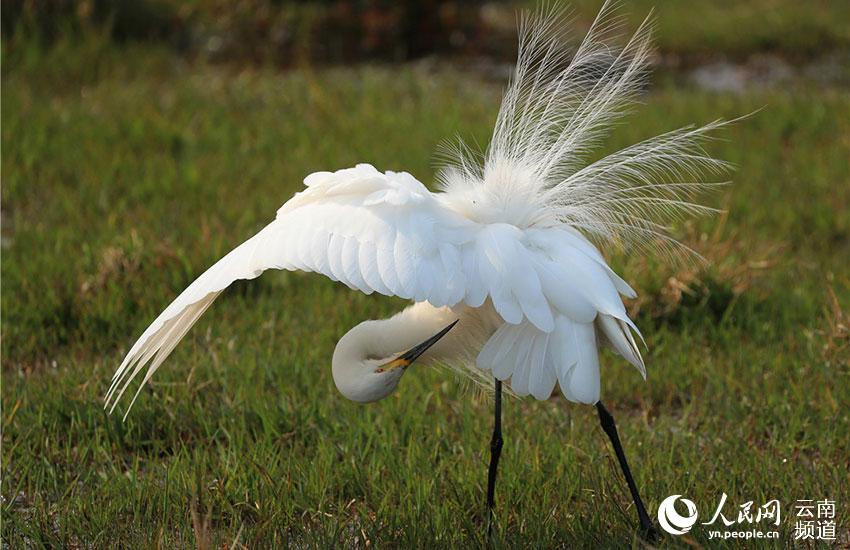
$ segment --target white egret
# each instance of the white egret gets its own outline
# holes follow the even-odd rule
[[[439,172],[440,192],[433,193],[408,172],[381,172],[366,163],[333,172],[316,172],[304,178],[305,188],[282,206],[273,221],[208,269],[171,303],[133,345],[114,376],[105,401],[111,412],[135,377],[145,371],[137,394],[205,310],[233,281],[256,278],[268,268],[318,272],[353,289],[413,300],[414,304],[389,319],[362,321],[339,340],[332,358],[333,379],[342,395],[361,403],[380,400],[394,391],[412,362],[453,364],[473,376],[489,373],[495,385],[495,420],[488,477],[487,510],[492,510],[501,445],[501,383],[509,380],[513,394],[547,400],[557,384],[567,400],[596,406],[603,429],[612,441],[644,530],[653,529],[628,466],[613,419],[600,400],[600,367],[597,346],[606,345],[647,376],[635,337],[641,334],[628,316],[620,295],[635,297],[633,289],[609,267],[594,243],[636,246],[652,243],[679,245],[664,231],[667,220],[708,210],[692,202],[694,193],[704,187],[701,174],[722,171],[727,165],[706,155],[700,144],[722,122],[670,131],[588,163],[588,152],[634,104],[643,87],[651,49],[649,17],[621,49],[610,46],[622,21],[607,2],[573,56],[567,54],[560,39],[562,10],[545,9],[521,19],[518,61],[500,108],[490,145],[479,157],[463,144],[447,149],[449,161]]]

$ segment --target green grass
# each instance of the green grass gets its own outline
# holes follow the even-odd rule
[[[850,18],[850,4],[840,1],[820,0],[804,3],[785,0],[755,0],[744,2],[721,0],[710,2],[684,2],[657,0],[631,0],[622,3],[631,28],[635,28],[652,9],[656,23],[656,42],[661,51],[675,56],[698,57],[714,57],[721,56],[740,57],[756,52],[773,52],[801,59],[811,55],[828,54],[836,50],[850,46],[850,29],[846,23]],[[581,21],[587,25],[595,16],[601,4],[598,0],[575,0],[570,2]]]
[[[485,544],[483,504],[492,406],[447,372],[414,369],[390,399],[365,407],[346,402],[334,389],[329,367],[335,340],[360,320],[388,315],[404,305],[398,300],[363,296],[314,275],[274,272],[230,290],[186,338],[138,401],[126,424],[103,413],[100,401],[123,351],[163,307],[205,267],[265,224],[309,172],[369,161],[383,169],[405,169],[431,182],[433,152],[439,140],[458,132],[486,143],[500,89],[468,74],[400,67],[286,73],[187,65],[161,52],[132,47],[81,58],[52,53],[4,65],[2,100],[3,217],[2,300],[2,540],[12,546],[172,547],[231,543],[237,538],[248,547],[365,545],[458,547]],[[702,270],[619,256],[611,260],[645,297],[633,306],[648,343],[649,383],[611,355],[604,356],[604,390],[650,511],[667,495],[684,493],[708,515],[724,491],[729,495],[728,511],[746,501],[783,501],[783,541],[789,541],[791,505],[796,499],[835,499],[840,529],[848,529],[850,421],[847,320],[833,304],[831,291],[845,312],[850,304],[850,191],[848,91],[802,85],[777,90],[722,96],[663,84],[652,91],[642,109],[614,132],[608,149],[681,125],[765,109],[725,131],[710,151],[739,165],[733,183],[714,199],[729,215],[680,228],[678,232],[713,262]],[[506,440],[498,486],[498,539],[506,546],[619,547],[638,544],[632,504],[592,408],[552,401],[507,400],[504,419]],[[718,547],[697,527],[689,541]],[[693,289],[678,299],[671,276]],[[684,539],[664,538],[660,545],[683,546]]]

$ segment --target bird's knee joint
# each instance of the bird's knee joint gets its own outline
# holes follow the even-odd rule
[[[490,446],[492,452],[498,452],[502,450],[503,444],[503,440],[501,436],[494,436],[491,440]]]

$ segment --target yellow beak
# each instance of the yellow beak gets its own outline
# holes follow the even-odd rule
[[[405,352],[396,358],[381,366],[378,371],[383,372],[399,368],[406,368],[411,364],[428,349],[432,346],[444,336],[457,324],[458,319],[427,340]]]

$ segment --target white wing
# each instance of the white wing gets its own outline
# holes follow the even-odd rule
[[[542,281],[533,270],[519,268],[536,262],[525,232],[505,224],[478,224],[447,208],[417,180],[405,173],[381,173],[368,164],[354,168],[313,174],[305,179],[306,188],[281,207],[275,220],[208,269],[165,309],[135,343],[114,375],[106,400],[114,408],[133,379],[147,367],[140,390],[187,332],[225,288],[239,279],[253,279],[268,269],[315,271],[368,294],[373,292],[431,303],[437,307],[462,303],[479,308],[488,297],[505,321],[516,324],[526,321],[545,333],[554,329],[555,312],[545,294]]]
[[[590,326],[600,313],[630,324],[617,293],[634,294],[627,284],[609,269],[599,253],[584,237],[567,227],[523,230],[505,223],[476,223],[445,206],[440,195],[432,194],[408,173],[381,172],[366,164],[350,169],[312,174],[305,179],[306,188],[281,207],[275,220],[208,269],[169,305],[135,343],[116,372],[106,400],[113,410],[132,380],[147,367],[140,390],[215,298],[235,280],[256,278],[267,269],[315,271],[368,294],[375,292],[430,303],[436,307],[463,303],[477,309],[489,298],[497,312],[508,325],[539,335],[556,331],[559,318]],[[536,383],[534,395],[543,394],[543,383]]]
[[[359,165],[354,168],[331,173],[323,172],[312,174],[305,179],[306,188],[281,207],[275,220],[208,269],[171,303],[147,329],[131,349],[114,375],[106,400],[112,411],[131,381],[147,366],[142,388],[186,333],[221,292],[236,280],[256,278],[267,269],[315,271],[368,294],[374,292],[422,301],[426,300],[437,306],[457,303],[465,299],[467,290],[460,268],[460,247],[472,238],[472,223],[440,206],[429,191],[409,174],[388,172],[383,175],[370,165]]]

